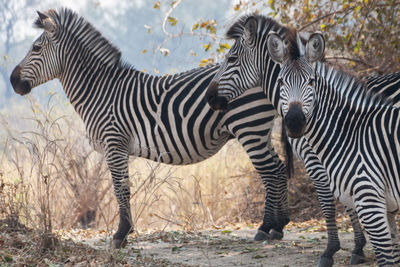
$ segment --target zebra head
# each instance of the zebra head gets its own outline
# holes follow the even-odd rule
[[[273,19],[259,15],[251,15],[242,17],[234,24],[230,28],[227,32],[227,39],[234,39],[234,44],[228,52],[217,73],[210,84],[207,90],[206,96],[208,104],[215,110],[226,109],[229,102],[239,96],[247,89],[260,86],[263,80],[263,70],[270,60],[265,47],[267,33],[272,30],[280,31],[284,28],[275,21]]]
[[[288,34],[284,40],[277,33],[269,33],[267,41],[267,48],[270,55],[273,60],[281,65],[281,70],[278,76],[278,86],[280,94],[281,110],[288,135],[293,138],[299,138],[304,134],[307,122],[312,115],[315,102],[315,82],[316,78],[315,71],[313,64],[324,56],[325,43],[322,34],[318,33],[311,34],[305,45],[302,40],[296,32],[292,32],[292,34]]]
[[[51,10],[46,13],[38,12],[38,18],[34,23],[36,27],[44,29],[44,31],[36,41],[32,45],[29,51],[25,57],[14,69],[10,77],[10,81],[16,93],[23,95],[27,94],[35,87],[59,76],[61,72],[62,68],[60,53],[58,53],[59,49],[60,49],[56,42],[56,39],[59,32],[59,27],[53,18],[55,11]]]

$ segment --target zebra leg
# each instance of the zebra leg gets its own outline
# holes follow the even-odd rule
[[[298,158],[300,158],[304,162],[307,172],[314,184],[315,189],[317,193],[319,202],[325,218],[328,237],[327,247],[320,257],[318,264],[319,267],[328,267],[333,266],[334,261],[333,258],[334,254],[340,249],[340,244],[336,222],[336,209],[334,200],[331,190],[330,192],[329,181],[325,169],[320,161],[307,142],[305,138],[297,139],[293,139],[289,138],[289,141]]]
[[[370,186],[369,194],[364,198],[358,198],[355,204],[357,212],[360,220],[361,221],[373,247],[379,266],[397,266],[400,264],[398,252],[393,245],[393,241],[386,209],[386,203],[384,198],[377,195],[376,193],[376,188]]]
[[[261,172],[258,168],[257,171],[261,174],[261,178],[266,192],[265,203],[264,215],[262,224],[259,228],[254,238],[257,242],[258,241],[273,239],[278,239],[278,240],[283,238],[283,229],[286,224],[290,221],[288,213],[287,196],[287,185],[286,172],[284,172],[284,176],[281,174],[278,181],[270,181],[276,178],[276,173],[269,174],[265,172]]]
[[[398,236],[398,231],[395,216],[397,214],[390,212],[387,213],[388,221],[389,225],[392,239],[392,243],[394,248],[394,253],[398,256],[396,257],[400,257],[400,252]],[[400,261],[399,258],[397,258],[397,261]]]
[[[259,228],[254,238],[257,241],[273,239],[283,239],[283,227],[290,221],[288,213],[287,192],[287,173],[286,168],[272,147],[269,141],[270,132],[266,135],[260,136],[260,138],[254,138],[254,135],[250,141],[248,134],[239,135],[238,139],[246,151],[258,173],[261,177],[266,193],[264,215],[262,224]]]
[[[118,248],[124,247],[127,243],[127,235],[133,231],[131,211],[130,208],[130,189],[129,185],[128,162],[128,154],[125,148],[109,148],[106,153],[106,157],[107,161],[112,177],[114,188],[114,190],[117,200],[119,206],[120,218],[117,232],[113,235],[113,247]]]
[[[340,248],[340,244],[336,222],[336,209],[335,204],[332,193],[326,186],[322,186],[318,182],[314,182],[320,204],[326,221],[326,225],[328,238],[327,247],[320,257],[318,264],[318,267],[329,267],[333,266],[334,262],[333,256]]]
[[[350,208],[346,208],[346,211],[349,216],[351,220],[352,226],[354,233],[355,247],[352,252],[352,255],[350,259],[350,265],[352,265],[361,264],[365,262],[365,255],[363,251],[364,247],[366,243],[366,239],[364,235],[363,231],[359,222],[357,214],[355,210]]]

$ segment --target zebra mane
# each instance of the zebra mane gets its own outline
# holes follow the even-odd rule
[[[88,22],[84,18],[67,8],[61,8],[57,11],[50,9],[45,13],[53,20],[56,25],[60,35],[65,34],[69,36],[69,38],[75,38],[76,42],[84,49],[87,54],[108,66],[118,65],[121,66],[125,63],[121,63],[121,53],[117,47],[112,44],[97,30]],[[40,19],[38,17],[34,23],[35,28],[44,28]]]
[[[257,34],[260,35],[266,32],[268,33],[269,31],[273,30],[277,32],[283,31],[284,33],[289,29],[278,23],[278,22],[271,18],[263,15],[257,14],[253,13],[255,14],[251,14],[245,15],[241,17],[230,27],[226,33],[226,37],[229,39],[236,39],[240,38],[243,34],[245,25],[247,20],[251,17],[253,17],[256,19],[258,27]]]
[[[356,98],[362,100],[362,102],[367,104],[382,105],[392,105],[394,104],[392,99],[387,97],[383,94],[374,92],[368,89],[364,81],[344,71],[338,70],[334,65],[326,64],[328,63],[317,62],[315,66],[316,73],[317,73],[326,80],[326,82],[341,94],[347,98]]]

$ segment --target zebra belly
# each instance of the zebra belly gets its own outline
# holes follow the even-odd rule
[[[355,209],[355,197],[354,192],[351,192],[351,186],[346,187],[348,188],[342,188],[341,192],[340,193],[337,186],[334,192],[334,197],[339,200],[342,204],[349,208],[351,208]],[[399,210],[400,206],[399,196],[394,194],[392,190],[388,189],[387,189],[382,193],[384,194],[387,210],[389,212],[396,212]],[[370,187],[373,191],[377,190],[383,185],[377,185],[371,182],[365,183],[365,181],[364,180],[363,185],[364,186],[370,186]],[[361,185],[354,185],[354,189]],[[354,178],[355,181],[358,178]],[[331,189],[332,191],[332,186]]]
[[[177,165],[186,165],[200,162],[214,155],[226,144],[228,140],[232,139],[231,135],[227,133],[222,133],[219,137],[210,147],[198,147],[197,151],[191,149],[185,153],[184,151],[179,151],[175,149],[168,149],[163,145],[159,145],[145,146],[138,142],[136,138],[131,138],[129,145],[129,155],[134,156],[145,158],[153,161],[160,162],[168,164]],[[169,147],[173,147],[172,145]]]

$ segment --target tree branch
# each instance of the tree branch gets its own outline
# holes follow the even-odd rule
[[[374,66],[362,60],[352,58],[341,56],[328,56],[324,58],[327,60],[342,60],[351,61],[362,64],[368,67],[372,68],[376,68],[376,66]]]
[[[340,14],[349,12],[353,11],[356,7],[356,6],[352,7],[349,7],[345,9],[337,11],[334,11],[327,14],[319,17],[309,23],[305,25],[299,29],[299,32],[302,31],[312,25],[326,18],[336,14]]]

